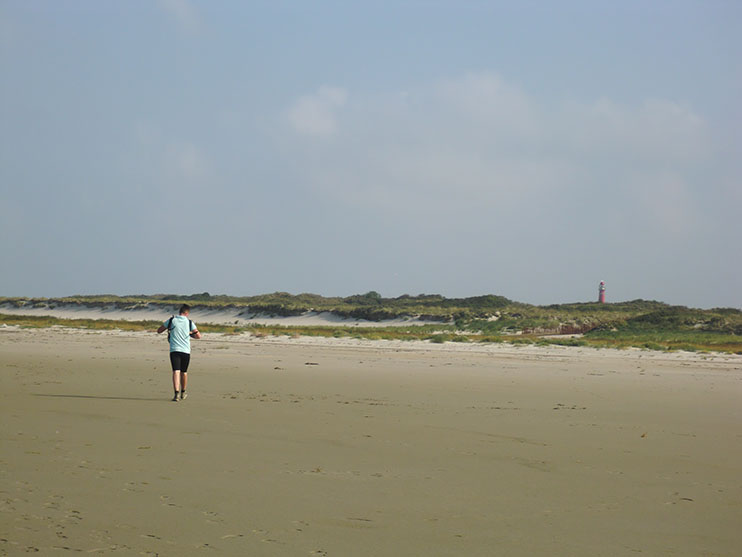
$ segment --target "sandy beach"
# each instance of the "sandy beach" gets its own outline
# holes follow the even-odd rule
[[[0,554],[79,552],[97,554],[186,555],[212,551],[227,555],[314,556],[449,555],[738,555],[742,540],[742,356],[495,345],[482,346],[331,339],[208,335],[194,343],[188,400],[172,404],[166,340],[155,334],[0,327]]]

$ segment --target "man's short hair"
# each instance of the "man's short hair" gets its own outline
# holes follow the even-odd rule
[[[187,304],[183,304],[180,308],[178,313],[183,314],[187,312],[190,312],[191,307]]]

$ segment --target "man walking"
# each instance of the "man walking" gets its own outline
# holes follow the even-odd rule
[[[200,339],[201,335],[196,326],[189,318],[190,306],[183,304],[180,309],[178,316],[172,316],[159,327],[157,331],[158,335],[168,329],[169,333],[170,357],[172,372],[172,378],[174,393],[173,402],[178,402],[179,398],[183,401],[187,396],[186,390],[187,384],[187,373],[190,360],[190,338]]]

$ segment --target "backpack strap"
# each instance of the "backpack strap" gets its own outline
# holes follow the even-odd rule
[[[174,316],[172,316],[168,319],[167,323],[168,335],[168,340],[170,340],[170,335],[173,328],[173,324],[172,324]],[[192,331],[193,323],[193,321],[189,319],[188,334],[190,335]]]

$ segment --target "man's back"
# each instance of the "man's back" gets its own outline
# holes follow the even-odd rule
[[[180,352],[190,354],[190,333],[197,327],[185,316],[179,315],[171,318],[169,327],[170,349],[171,352]]]

